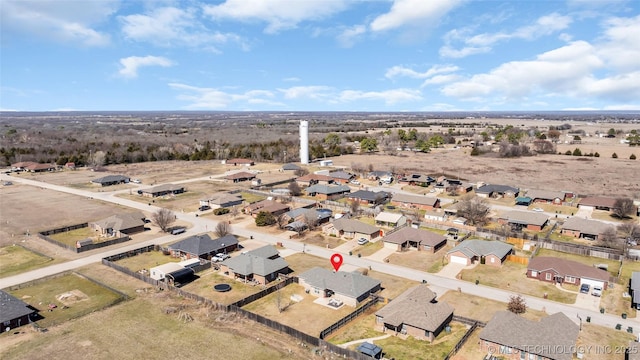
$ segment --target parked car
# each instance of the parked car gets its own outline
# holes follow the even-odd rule
[[[186,232],[186,228],[182,227],[178,227],[180,228],[175,228],[171,230],[171,234],[174,235],[182,234],[182,233]]]
[[[588,294],[590,289],[590,285],[586,284],[582,284],[580,288],[580,293]]]
[[[212,208],[208,205],[204,205],[199,207],[199,211],[204,211],[209,210]]]
[[[231,257],[227,254],[221,253],[217,253],[212,259],[213,262],[220,262],[225,260]]]
[[[137,184],[141,184],[141,180],[137,179],[133,179],[132,181],[131,179],[131,182]]]
[[[360,182],[357,180],[351,180],[350,183],[354,185],[360,185]]]
[[[536,212],[544,212],[544,209],[537,207],[532,209],[532,210]]]
[[[364,238],[360,238],[360,240],[359,238],[357,242],[358,244],[359,245],[364,245],[368,243],[369,241],[368,239]]]
[[[591,294],[594,296],[599,297],[602,295],[602,287],[598,286],[594,286]]]

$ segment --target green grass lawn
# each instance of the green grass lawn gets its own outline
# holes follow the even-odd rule
[[[56,263],[57,261],[49,257],[38,254],[18,245],[13,245],[0,248],[0,278],[14,275],[38,268]]]
[[[99,237],[97,232],[89,227],[81,228],[55,234],[49,235],[50,238],[65,244],[68,245],[75,246],[77,241],[86,239],[91,237],[95,242]]]
[[[393,358],[399,360],[426,359],[439,360],[444,359],[454,346],[462,337],[466,331],[466,326],[460,323],[450,322],[451,329],[450,333],[442,331],[434,341],[433,343],[412,338],[402,339],[398,337],[392,336],[388,338],[376,341],[374,343],[382,348],[386,358]]]
[[[110,290],[74,273],[48,280],[44,282],[8,292],[37,309],[44,318],[36,322],[42,327],[47,327],[67,321],[110,306],[122,300],[121,295]],[[58,307],[52,311],[48,311],[48,304],[54,304]],[[63,305],[69,308],[63,309]]]
[[[116,261],[118,265],[126,267],[131,270],[135,272],[145,269],[149,270],[150,268],[170,262],[178,262],[182,260],[180,258],[176,258],[166,255],[159,251],[149,251],[151,252],[141,253],[137,255]]]
[[[209,269],[197,274],[199,278],[192,282],[182,286],[183,290],[199,295],[221,304],[230,304],[263,290],[263,287],[250,285],[231,278],[213,269]],[[213,289],[213,286],[220,283],[229,284],[233,287],[229,292],[218,292]],[[277,281],[269,284],[271,285],[277,283]]]
[[[360,246],[358,246],[354,249],[353,254],[354,256],[358,256],[359,253],[361,257],[362,256],[369,256],[373,254],[379,250],[383,248],[384,245],[382,240],[379,240],[375,242],[368,242],[367,244]]]
[[[584,264],[589,266],[593,266],[595,264],[607,264],[609,273],[614,276],[617,276],[620,266],[620,262],[615,260],[606,259],[594,257],[584,256],[580,255],[561,252],[548,249],[544,249],[540,248],[536,256],[546,256],[553,257],[570,260]]]
[[[379,302],[365,311],[362,315],[351,321],[348,325],[341,328],[328,336],[327,342],[328,341],[334,344],[341,344],[360,339],[363,339],[381,336],[384,333],[374,330],[375,322],[375,313],[385,305]]]
[[[245,202],[250,203],[250,204],[256,202],[266,199],[266,197],[247,192],[241,192],[240,194]]]

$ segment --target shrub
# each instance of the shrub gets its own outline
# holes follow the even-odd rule
[[[612,154],[612,158],[618,158],[618,156],[615,152]]]
[[[478,149],[476,148],[478,147],[475,147],[471,150],[470,155],[473,156],[478,156],[480,153]]]
[[[575,156],[581,156],[582,154],[580,149],[578,148],[577,148],[573,151],[572,155]]]
[[[255,220],[256,225],[259,226],[267,226],[275,224],[277,220],[273,214],[269,212],[264,211],[260,211],[262,212],[259,212]]]
[[[221,215],[226,214],[230,212],[230,209],[226,208],[219,208],[217,209],[216,209],[212,212],[216,215]]]
[[[600,154],[597,152],[595,152],[594,155],[594,157],[600,157]]]
[[[633,160],[637,159],[636,158],[635,154],[631,154],[629,158],[629,159]]]
[[[572,152],[569,150],[567,150],[565,153],[565,155],[570,155],[568,156],[572,155]]]

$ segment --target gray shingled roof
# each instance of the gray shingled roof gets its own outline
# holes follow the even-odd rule
[[[112,229],[115,231],[123,231],[141,226],[144,226],[144,215],[140,212],[136,212],[134,213],[118,214],[110,216],[110,217],[93,222],[104,229]]]
[[[570,276],[578,278],[584,278],[598,280],[608,282],[610,277],[609,273],[607,271],[570,260],[552,257],[539,256],[531,259],[528,265],[528,269],[540,272],[545,270],[554,269],[561,277]]]
[[[0,289],[0,324],[23,316],[31,314],[36,312],[36,311],[28,307],[28,304],[4,291]]]
[[[218,239],[212,240],[208,234],[203,234],[199,235],[195,235],[171,245],[168,247],[173,250],[177,250],[198,256],[217,252],[229,246],[238,244],[237,238],[233,235],[227,235]]]
[[[347,180],[349,180],[355,176],[355,175],[352,174],[344,171],[337,171],[329,173],[329,176],[336,179]]]
[[[319,267],[315,267],[299,275],[299,277],[312,286],[318,288],[331,290],[338,294],[354,298],[357,298],[372,291],[372,290],[380,285],[380,281],[374,279],[357,272],[345,272],[341,271],[335,272]]]
[[[103,177],[92,180],[91,182],[96,183],[102,183],[121,182],[129,182],[130,178],[126,176],[122,175],[108,175]]]
[[[366,190],[359,190],[349,195],[349,198],[360,199],[366,201],[372,202],[376,202],[389,197],[390,195],[389,193],[382,191],[378,192],[374,192]]]
[[[283,170],[288,170],[293,171],[302,169],[301,168],[301,167],[295,164],[291,163],[286,163],[288,164],[284,164],[282,167]]]
[[[565,192],[560,191],[542,190],[533,189],[527,191],[526,196],[534,200],[536,199],[553,200],[557,198],[561,200],[565,200]]]
[[[476,189],[476,193],[480,193],[489,194],[495,192],[500,193],[504,193],[511,192],[515,194],[519,194],[519,189],[517,188],[505,185],[491,184],[486,184]]]
[[[548,221],[549,217],[544,213],[521,211],[508,211],[499,218],[507,219],[509,223],[525,224],[526,225],[528,224],[542,226]]]
[[[574,357],[571,351],[553,351],[557,348],[570,349],[575,347],[579,332],[579,326],[562,313],[557,313],[546,317],[538,321],[532,321],[507,311],[500,311],[495,314],[480,333],[480,339],[486,341],[539,355],[555,360],[570,360]]]
[[[241,194],[231,194],[227,192],[219,192],[212,195],[208,198],[203,200],[210,202],[210,204],[221,205],[232,203],[242,203],[243,200]]]
[[[374,226],[361,222],[361,221],[343,218],[333,220],[333,227],[339,231],[352,232],[370,235],[376,233],[380,231],[380,229]]]
[[[398,244],[402,244],[408,241],[416,241],[420,243],[432,246],[436,246],[444,241],[446,241],[446,237],[442,235],[425,230],[415,229],[411,227],[405,227],[389,235],[384,237],[383,241]]]
[[[469,257],[478,256],[484,256],[492,254],[500,258],[502,258],[511,252],[513,248],[512,245],[498,241],[472,240],[466,240],[447,252],[448,253],[454,253],[452,252],[460,251]]]
[[[433,332],[445,322],[453,313],[453,307],[446,303],[442,302],[432,303],[436,296],[426,285],[419,285],[406,291],[376,313],[376,316],[382,317],[384,322],[397,327],[404,324]]]
[[[577,217],[572,217],[567,219],[562,226],[562,230],[570,230],[579,231],[580,233],[592,235],[599,235],[612,226],[606,223],[595,220],[584,219]]]
[[[393,195],[392,200],[393,201],[405,203],[417,204],[431,206],[435,206],[439,198],[428,196],[424,196],[404,194],[397,193]]]
[[[350,187],[346,185],[336,185],[336,186],[320,184],[316,184],[306,188],[305,190],[307,194],[312,193],[318,193],[328,195],[336,194],[347,193],[351,191]]]
[[[184,186],[180,185],[170,184],[164,184],[153,187],[141,190],[144,193],[152,193],[150,194],[165,192],[172,192],[177,191],[184,190]]]
[[[221,263],[229,267],[234,273],[246,276],[253,274],[264,276],[286,269],[289,265],[284,258],[278,257],[274,259],[269,258],[278,255],[277,249],[273,245],[269,245],[241,254],[238,256],[230,258]]]

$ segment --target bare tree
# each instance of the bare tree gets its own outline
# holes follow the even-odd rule
[[[489,214],[491,209],[486,199],[482,198],[470,194],[462,198],[460,202],[457,213],[461,216],[465,218],[469,221],[471,225],[481,225],[486,223]]]
[[[303,168],[302,168],[294,171],[294,174],[298,177],[300,177],[309,174],[309,171],[307,169]]]
[[[232,229],[231,225],[227,222],[225,221],[221,221],[216,225],[215,230],[215,234],[219,237],[223,237],[232,233]]]
[[[362,176],[364,175],[365,167],[360,163],[352,162],[351,165],[351,169],[356,173]]]
[[[524,298],[520,295],[511,295],[508,303],[507,310],[508,310],[515,314],[522,314],[526,312],[527,308],[526,302]]]
[[[175,214],[171,210],[164,208],[159,209],[159,210],[152,214],[152,220],[163,232],[167,232],[169,227],[175,222],[176,218]]]
[[[349,202],[349,207],[351,214],[356,215],[360,212],[360,202],[357,200],[355,199]]]
[[[239,214],[239,208],[236,206],[232,206],[230,210],[230,214],[232,218],[236,218]]]
[[[617,198],[614,203],[612,210],[613,215],[619,218],[624,218],[628,217],[634,212],[635,208],[632,198]]]
[[[309,230],[313,230],[317,227],[318,221],[317,214],[315,210],[313,210],[305,212],[302,220],[305,224]]]
[[[288,224],[289,220],[289,219],[288,215],[284,214],[280,214],[276,219],[276,222],[278,226],[278,228],[282,229]]]
[[[95,151],[91,156],[90,162],[93,167],[99,167],[105,165],[106,155],[104,151]]]
[[[617,228],[618,231],[626,241],[630,241],[635,240],[635,241],[640,240],[640,225],[639,225],[632,223],[626,223],[619,225]]]
[[[601,246],[609,248],[619,248],[621,244],[618,238],[615,228],[611,227],[609,227],[602,233],[598,236],[599,241]]]
[[[302,190],[296,181],[291,181],[288,186],[288,189],[291,195],[294,196],[299,196],[302,194]]]

